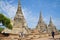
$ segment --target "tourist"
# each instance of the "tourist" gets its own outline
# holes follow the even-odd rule
[[[54,38],[55,33],[56,32],[52,31],[52,37]]]

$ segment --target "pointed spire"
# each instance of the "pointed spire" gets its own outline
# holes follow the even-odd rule
[[[50,21],[48,27],[48,32],[51,33],[53,31],[57,33],[57,31],[56,27],[53,23],[52,21],[52,17],[50,17]]]
[[[36,29],[37,29],[41,32],[43,33],[45,31],[46,34],[47,30],[47,26],[43,20],[42,13],[40,10],[40,15],[38,23],[36,27]]]
[[[42,12],[40,12],[40,18],[42,18]]]
[[[39,19],[41,23],[43,21],[42,12],[40,10],[40,19]]]
[[[20,0],[18,0],[18,7],[17,11],[21,11],[21,7]]]
[[[48,24],[52,24],[52,17],[50,17],[50,23]]]
[[[21,18],[23,15],[21,7],[20,0],[18,0],[18,6],[16,14],[14,19],[17,17]]]
[[[20,7],[21,3],[20,5],[20,0],[18,0],[18,7]]]
[[[24,30],[25,33],[28,32],[28,27],[23,14],[21,7],[20,0],[18,0],[18,6],[16,14],[14,18],[14,26],[13,24],[14,28],[20,28],[19,32],[23,32]],[[18,31],[18,30],[17,29],[17,31]]]

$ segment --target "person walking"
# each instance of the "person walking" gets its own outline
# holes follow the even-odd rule
[[[56,32],[52,31],[52,37],[54,38],[55,33]]]

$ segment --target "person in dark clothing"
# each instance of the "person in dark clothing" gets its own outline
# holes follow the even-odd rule
[[[52,37],[54,38],[55,33],[56,32],[52,31]]]

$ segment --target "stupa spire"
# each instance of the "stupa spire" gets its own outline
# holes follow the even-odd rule
[[[19,32],[25,32],[25,34],[28,30],[28,27],[25,19],[21,8],[20,0],[18,0],[18,6],[16,14],[14,18],[14,26],[13,24],[14,28],[16,28],[20,29]]]
[[[41,23],[43,21],[42,12],[41,10],[40,12],[40,19],[39,19]]]
[[[20,4],[20,0],[18,0],[18,7]]]
[[[53,26],[52,17],[50,15],[50,20],[49,24],[52,24]]]
[[[18,0],[18,9],[21,10],[21,7],[20,0]]]
[[[48,33],[51,33],[53,31],[56,33],[58,33],[55,25],[54,25],[52,21],[52,17],[50,17],[50,21],[48,27]]]
[[[20,0],[18,0],[18,5],[17,12],[20,12],[18,11],[22,12],[21,7],[21,5]]]
[[[44,21],[43,21],[42,12],[40,11],[40,17],[39,17],[39,20],[37,26],[36,26],[36,29],[38,29],[40,32],[45,32],[46,33],[47,32],[47,26]],[[46,31],[46,32],[45,31]]]

